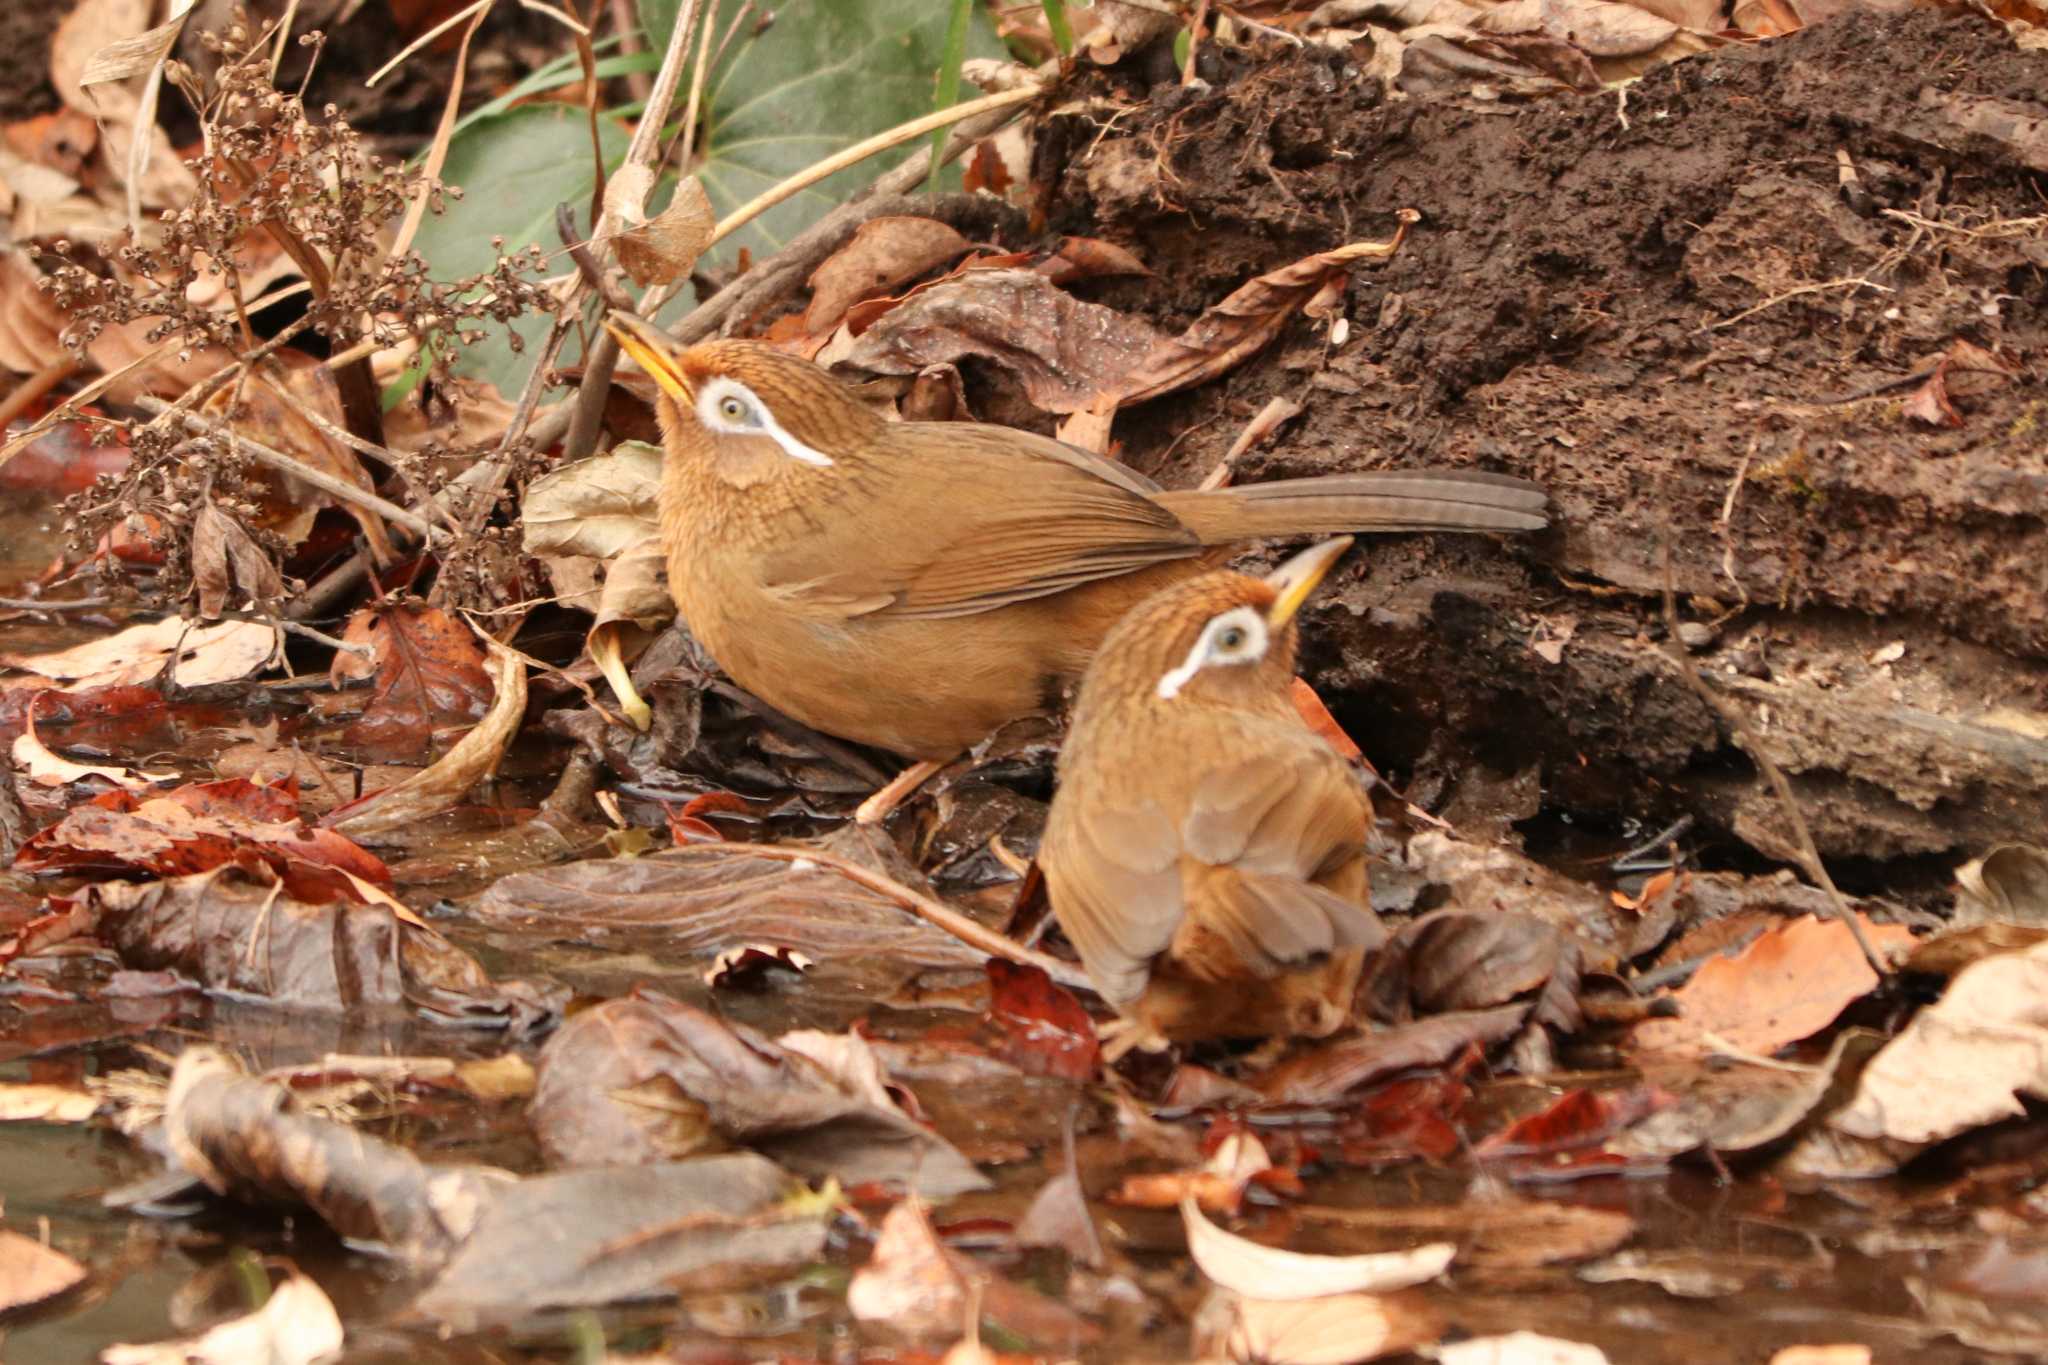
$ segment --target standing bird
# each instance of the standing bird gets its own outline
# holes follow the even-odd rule
[[[649,322],[617,312],[608,323],[623,349],[656,381],[665,453],[658,503],[671,592],[688,628],[739,686],[812,729],[921,760],[862,807],[862,819],[876,819],[938,767],[1010,720],[1046,709],[1081,672],[1119,617],[1154,591],[1217,566],[1245,539],[1336,531],[1440,529],[1533,530],[1546,525],[1544,492],[1520,478],[1470,471],[1337,475],[1207,491],[1167,491],[1121,465],[1040,435],[983,424],[886,421],[818,365],[759,343],[724,339],[683,349]]]
[[[1263,579],[1225,570],[1166,587],[1134,609],[1106,638],[1081,685],[1039,856],[1053,910],[1099,992],[1124,1020],[1123,1044],[1243,1037],[1324,1037],[1346,1021],[1365,955],[1386,937],[1369,906],[1363,844],[1372,815],[1364,788],[1344,759],[1305,725],[1291,700],[1300,606],[1352,540],[1342,537],[1306,549]]]

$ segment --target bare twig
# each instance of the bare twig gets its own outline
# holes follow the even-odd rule
[[[97,609],[113,605],[113,599],[105,597],[95,597],[55,600],[36,598],[0,597],[0,609],[41,613],[56,613]]]
[[[257,461],[307,483],[337,499],[374,512],[397,525],[404,526],[435,544],[447,539],[447,533],[421,516],[380,496],[237,433],[230,426],[193,412],[178,413],[171,404],[146,396],[138,400],[139,406],[158,416],[173,416],[190,435],[220,437]]]
[[[1864,957],[1881,981],[1889,977],[1889,970],[1864,933],[1861,922],[1829,875],[1784,773],[1760,743],[1739,709],[1711,689],[1679,639],[1671,549],[1672,532],[1667,504],[1660,546],[1663,581],[1662,604],[1670,655],[1697,696],[1727,724],[1739,745],[1765,774],[1795,834],[1801,863],[1810,878],[1825,891],[1837,918],[1847,927]]]
[[[774,845],[760,845],[747,847],[746,854],[788,862],[806,861],[829,869],[863,887],[888,898],[979,951],[1017,963],[1037,967],[1062,986],[1094,989],[1086,974],[1075,965],[1030,949],[940,902],[886,876],[837,855],[813,848],[797,848]]]

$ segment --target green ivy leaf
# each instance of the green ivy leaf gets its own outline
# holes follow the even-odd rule
[[[706,83],[704,126],[695,169],[721,218],[765,189],[858,141],[931,111],[952,7],[934,0],[790,0],[776,8],[772,24],[756,29],[761,9],[757,4]],[[862,164],[822,182],[765,214],[721,243],[713,261],[728,261],[742,245],[759,260],[873,180],[886,162]],[[682,0],[642,0],[641,13],[652,47],[664,48]],[[965,50],[968,57],[1006,55],[985,9],[973,8]],[[718,0],[713,16],[715,45],[739,8],[741,0]]]
[[[521,107],[482,121],[451,141],[442,179],[463,189],[461,200],[449,199],[445,214],[425,216],[414,243],[435,279],[444,281],[491,270],[496,256],[491,239],[502,236],[508,255],[535,244],[553,255],[562,248],[554,217],[557,204],[569,203],[579,231],[587,232],[594,177],[587,111],[555,102]],[[526,346],[515,354],[501,327],[485,323],[486,340],[463,349],[455,364],[456,372],[485,378],[511,399],[519,395],[552,323],[548,316],[530,316],[511,324]],[[630,137],[610,119],[599,119],[600,141],[609,167],[622,161]],[[581,355],[573,333],[564,348],[562,363],[572,363]]]

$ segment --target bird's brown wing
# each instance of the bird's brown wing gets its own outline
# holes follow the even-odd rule
[[[1197,536],[1149,497],[1150,482],[1110,462],[1045,438],[982,425],[917,423],[892,432],[895,449],[912,456],[859,467],[856,477],[864,515],[848,530],[803,538],[777,549],[770,565],[771,583],[825,603],[858,604],[840,614],[933,618],[975,614],[1202,552]]]
[[[1060,924],[1104,1000],[1122,1010],[1144,993],[1152,961],[1167,948],[1181,919],[1183,900],[1180,839],[1171,816],[1154,801],[1117,801],[1091,775],[1075,774],[1064,785],[1050,815],[1039,858]]]
[[[1211,931],[1202,939],[1229,949],[1230,961],[1186,964],[1197,976],[1268,975],[1338,946],[1376,944],[1382,935],[1371,911],[1313,883],[1318,871],[1362,844],[1367,813],[1364,796],[1345,764],[1294,721],[1253,719],[1190,749],[1242,755],[1208,768],[1194,782],[1178,819],[1135,784],[1084,771],[1071,773],[1055,803],[1040,855],[1062,926],[1106,1000],[1119,1007],[1141,996],[1153,961],[1173,947],[1190,920]],[[1178,786],[1168,759],[1159,771],[1163,781]]]

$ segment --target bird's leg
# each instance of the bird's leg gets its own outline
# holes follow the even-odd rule
[[[924,783],[946,766],[943,762],[920,760],[910,765],[861,803],[856,812],[856,822],[865,825],[879,825]]]
[[[1103,1066],[1112,1066],[1134,1049],[1154,1053],[1165,1051],[1172,1046],[1170,1041],[1140,1020],[1120,1016],[1098,1024],[1096,1028]]]

